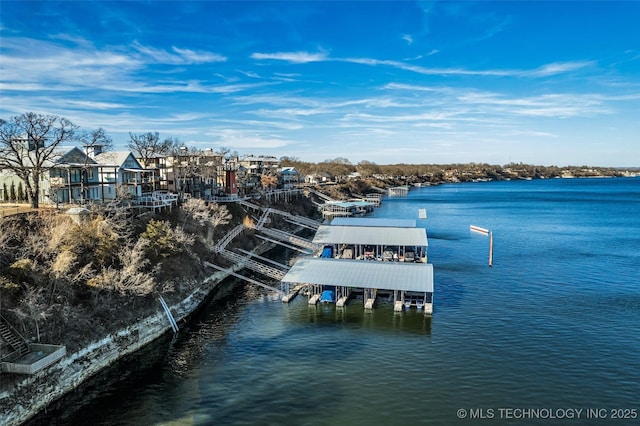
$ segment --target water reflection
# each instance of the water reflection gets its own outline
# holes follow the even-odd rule
[[[356,300],[351,302],[346,308],[338,308],[333,304],[308,305],[298,310],[297,317],[295,313],[293,319],[301,322],[312,323],[320,325],[340,325],[355,329],[360,328],[373,331],[385,332],[392,331],[431,335],[432,316],[425,316],[423,312],[413,309],[401,312],[394,312],[392,303],[378,303],[373,310],[365,310],[362,304]],[[297,303],[307,302],[305,299]]]

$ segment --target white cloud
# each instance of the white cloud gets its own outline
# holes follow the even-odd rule
[[[251,54],[251,59],[264,60],[277,60],[295,63],[305,63],[326,61],[329,60],[328,55],[323,52],[314,53],[304,52],[280,52],[276,53],[255,53]]]
[[[137,40],[132,45],[135,50],[140,53],[158,63],[178,65],[181,64],[194,64],[220,62],[226,61],[226,57],[212,52],[197,51],[189,49],[183,49],[176,47],[172,47],[172,52],[162,49],[154,48],[142,45]]]
[[[559,117],[557,118],[580,116],[586,117],[601,114],[611,113],[611,108],[605,105],[600,96],[591,94],[552,93],[536,96],[513,98],[490,92],[477,92],[458,95],[458,100],[465,104],[474,104],[494,108],[493,114],[520,115],[538,117]]]
[[[222,146],[239,149],[243,149],[260,148],[264,149],[269,148],[278,148],[286,146],[291,143],[291,142],[272,135],[263,135],[259,133],[230,129],[227,129],[219,131],[211,132],[209,134],[217,139],[216,143]]]
[[[227,60],[227,58],[221,55],[215,53],[202,51],[197,51],[189,49],[181,49],[173,46],[172,50],[182,57],[186,62],[191,64],[196,63],[206,63],[223,62]]]
[[[444,75],[480,76],[515,77],[546,77],[576,71],[594,64],[590,61],[560,62],[543,65],[535,69],[493,69],[477,70],[461,68],[447,68],[425,67],[399,61],[360,57],[349,57],[345,58],[331,57],[325,52],[314,53],[304,52],[279,52],[277,53],[254,53],[250,56],[254,59],[267,60],[279,60],[293,63],[328,62],[342,62],[374,66],[386,66],[425,75]],[[438,50],[432,50],[429,55],[436,54]]]
[[[523,76],[541,76],[539,77],[551,76],[559,74],[562,74],[574,71],[594,65],[594,62],[590,61],[577,61],[575,62],[558,62],[554,63],[546,64],[536,69],[529,71],[523,71]]]

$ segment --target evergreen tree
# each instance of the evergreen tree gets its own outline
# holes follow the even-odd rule
[[[10,199],[11,202],[15,202],[17,198],[16,194],[16,190],[15,183],[13,182],[11,182],[9,199]]]
[[[9,200],[9,194],[8,189],[5,181],[3,184],[3,201],[8,202]]]
[[[17,196],[16,198],[17,202],[21,203],[25,201],[23,185],[22,186],[22,182],[20,182],[18,183],[17,192]]]

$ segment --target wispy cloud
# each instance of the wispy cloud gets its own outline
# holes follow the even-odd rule
[[[259,53],[252,53],[250,57],[257,60],[276,60],[294,63],[303,63],[320,62],[329,60],[327,53],[321,52],[314,53],[304,52],[288,52],[266,53]]]
[[[219,146],[223,146],[238,149],[257,149],[280,148],[288,145],[292,142],[280,138],[276,135],[264,135],[254,132],[225,129],[226,130],[208,132],[208,135],[216,139],[216,144]]]
[[[485,92],[477,92],[457,96],[460,102],[468,105],[472,104],[494,108],[493,114],[499,114],[519,115],[537,117],[553,117],[562,118],[579,116],[586,117],[611,113],[612,109],[605,104],[599,95],[587,94],[555,93],[518,98],[510,98],[500,94]]]
[[[170,51],[145,46],[136,41],[131,45],[135,50],[143,55],[143,58],[149,58],[155,62],[165,64],[171,64],[175,65],[186,64],[195,64],[219,62],[223,62],[227,60],[227,58],[221,55],[212,52],[196,51],[189,49],[182,49],[174,46]]]
[[[266,82],[219,84],[215,82],[191,79],[183,80],[179,77],[169,80],[167,74],[162,78],[152,78],[143,74],[151,64],[182,65],[224,62],[227,58],[214,53],[173,47],[171,52],[160,49],[149,48],[133,42],[133,50],[128,51],[123,47],[113,47],[109,50],[99,50],[87,43],[69,46],[50,41],[18,38],[3,39],[3,50],[0,56],[2,71],[0,78],[0,86],[1,90],[18,92],[59,91],[76,92],[80,90],[103,91],[131,93],[215,93],[224,94],[240,92],[272,83]]]
[[[105,102],[85,100],[80,100],[58,99],[49,98],[47,103],[57,103],[61,107],[76,108],[84,110],[88,109],[97,110],[110,110],[126,108],[128,106],[123,103]]]
[[[493,69],[477,70],[461,68],[434,68],[424,67],[397,61],[366,58],[348,58],[335,60],[374,66],[387,66],[426,75],[438,75],[483,76],[510,77],[543,77],[566,73],[578,70],[593,64],[592,62],[573,62],[548,64],[532,70],[520,69]]]
[[[402,39],[406,41],[408,45],[412,45],[413,43],[413,38],[412,36],[408,34],[404,34],[403,36],[402,34]]]
[[[544,65],[536,69],[529,71],[523,71],[521,76],[538,76],[543,77],[557,75],[575,71],[592,66],[595,64],[593,61],[578,61],[574,62],[558,62]]]
[[[559,62],[546,64],[534,69],[468,69],[460,67],[456,68],[448,68],[426,67],[400,61],[362,57],[350,57],[346,58],[332,57],[324,52],[311,53],[307,52],[280,52],[276,53],[252,53],[251,58],[261,60],[265,59],[283,61],[298,64],[316,62],[342,62],[374,66],[385,66],[425,75],[444,75],[515,77],[546,77],[575,71],[593,65],[592,61]],[[436,54],[438,50],[432,50],[429,55]]]

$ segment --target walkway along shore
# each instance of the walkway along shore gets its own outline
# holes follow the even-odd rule
[[[160,309],[157,313],[145,318],[130,326],[108,335],[101,340],[92,343],[77,352],[67,355],[57,363],[21,381],[12,390],[0,393],[0,426],[18,426],[26,422],[52,403],[75,389],[90,378],[122,358],[139,350],[171,330],[171,325],[164,310]],[[217,271],[202,282],[200,287],[178,303],[169,307],[176,321],[180,322],[185,320],[207,301],[212,290],[227,277],[232,275],[227,271]],[[253,251],[261,254],[273,248],[273,244],[263,243]],[[237,272],[245,268],[244,263],[237,263],[229,271]]]

